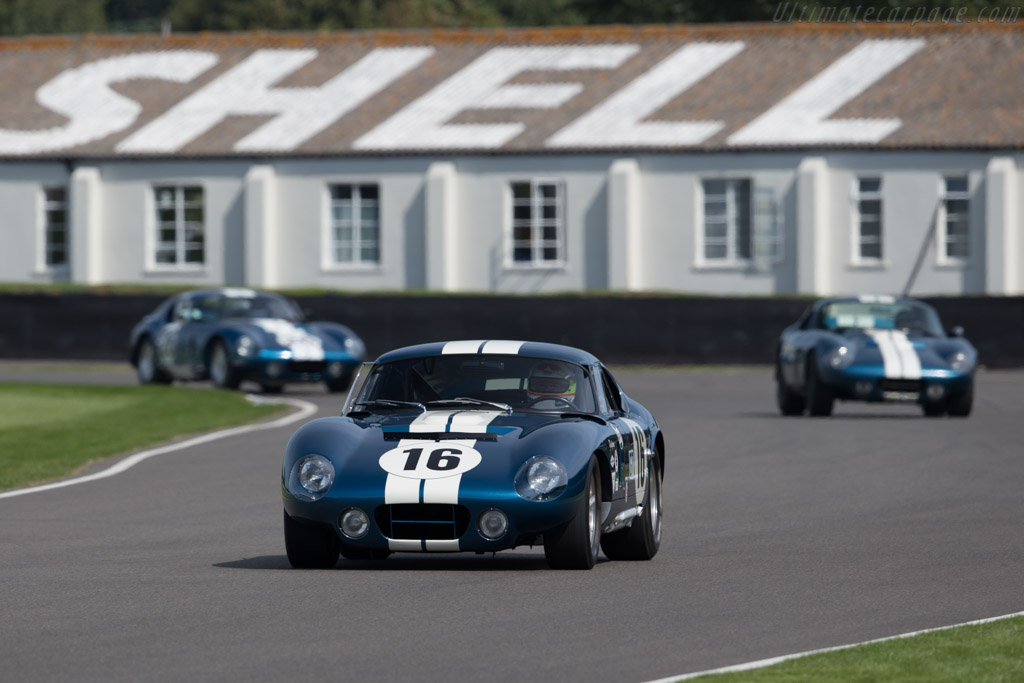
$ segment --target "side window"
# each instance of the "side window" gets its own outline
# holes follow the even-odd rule
[[[191,299],[186,297],[179,300],[174,307],[173,319],[177,321],[184,321],[191,320],[192,314],[192,304]]]
[[[605,397],[605,400],[611,412],[623,412],[621,397],[618,387],[614,380],[605,368],[601,368],[601,383]]]

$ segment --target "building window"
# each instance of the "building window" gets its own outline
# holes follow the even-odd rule
[[[565,261],[564,234],[565,230],[564,207],[564,190],[561,181],[533,181],[511,182],[512,206],[511,237],[507,259],[513,266],[559,266]]]
[[[944,178],[940,227],[942,240],[941,249],[943,260],[956,262],[965,260],[970,256],[969,243],[969,205],[968,180],[966,176],[952,176]]]
[[[702,255],[705,262],[737,263],[749,261],[751,254],[751,182],[747,179],[736,179],[732,180],[703,180],[703,194],[704,222]]]
[[[379,190],[376,184],[351,185],[347,184],[330,185],[330,234],[329,253],[332,265],[377,265],[380,261],[380,217]]]
[[[204,193],[202,187],[192,186],[160,186],[155,188],[157,220],[157,233],[154,258],[156,266],[194,267],[205,263],[204,209]]]
[[[45,203],[44,208],[44,254],[46,267],[51,268],[65,267],[68,263],[69,248],[68,243],[67,198],[67,190],[63,187],[51,187],[44,190]]]
[[[877,178],[859,178],[856,182],[855,204],[857,215],[856,221],[857,231],[856,256],[858,261],[865,262],[880,261],[883,257],[882,234],[882,207],[881,180]]]

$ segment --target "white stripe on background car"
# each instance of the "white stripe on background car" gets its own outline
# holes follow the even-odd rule
[[[397,447],[380,456],[379,465],[388,473],[385,485],[385,504],[409,504],[430,503],[457,504],[462,475],[477,466],[483,458],[475,448],[477,439],[459,439],[438,441],[409,438],[399,440]],[[410,433],[435,433],[486,434],[488,424],[503,413],[499,411],[426,411],[409,424]],[[393,551],[459,551],[458,540],[389,539],[389,548]]]
[[[893,330],[867,330],[868,334],[877,344],[882,355],[886,379],[921,379],[921,369],[920,358],[904,332]]]
[[[292,360],[303,361],[318,361],[324,359],[323,343],[320,338],[286,320],[278,319],[264,318],[253,320],[253,324],[273,336],[279,344],[292,351]]]
[[[895,297],[890,295],[860,295],[857,300],[861,303],[874,303],[891,304],[895,303]]]

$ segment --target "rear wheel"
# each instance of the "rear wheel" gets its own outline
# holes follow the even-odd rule
[[[950,416],[957,417],[966,417],[970,415],[973,404],[973,400],[974,386],[972,382],[967,389],[957,394],[950,396],[947,407]]]
[[[333,534],[320,528],[295,521],[284,511],[284,531],[286,551],[289,562],[296,569],[324,569],[334,567],[339,557],[339,550],[337,540]]]
[[[140,344],[137,355],[136,364],[137,376],[140,384],[169,384],[171,381],[171,377],[159,367],[157,356],[156,348],[152,341],[147,337]]]
[[[600,546],[600,482],[596,460],[592,455],[588,469],[586,482],[575,518],[559,530],[544,534],[544,550],[548,564],[554,569],[591,569],[596,562]]]
[[[231,365],[229,353],[226,344],[221,340],[217,340],[210,351],[208,368],[210,377],[215,387],[227,389],[237,389],[241,382],[240,373]]]
[[[648,473],[648,485],[643,502],[643,509],[640,516],[633,521],[630,527],[601,537],[601,547],[607,557],[613,560],[651,560],[659,550],[661,537],[662,511],[661,475],[658,461],[655,456],[650,463]]]
[[[824,384],[819,375],[815,357],[810,357],[807,362],[806,377],[806,400],[809,416],[828,416],[832,413],[834,402],[834,396],[832,390]]]

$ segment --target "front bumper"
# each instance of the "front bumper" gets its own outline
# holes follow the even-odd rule
[[[350,374],[362,361],[345,352],[335,352],[325,353],[323,360],[297,360],[293,358],[291,352],[262,350],[258,355],[252,358],[235,358],[234,367],[247,379],[258,381],[275,383],[312,382],[338,380]]]
[[[539,542],[539,537],[568,523],[578,513],[581,491],[572,496],[567,492],[553,500],[537,502],[525,500],[512,491],[501,493],[490,491],[483,495],[460,494],[457,504],[385,504],[383,495],[367,496],[358,493],[332,490],[327,496],[315,502],[299,501],[284,491],[284,507],[289,516],[298,521],[331,530],[345,548],[365,550],[386,550],[396,552],[493,552]],[[369,531],[360,539],[347,538],[340,530],[340,514],[353,506],[362,509],[370,518]],[[499,539],[489,539],[479,531],[478,522],[482,513],[495,509],[501,510],[508,518],[508,529]]]
[[[823,381],[834,393],[837,398],[872,402],[939,403],[970,388],[973,381],[973,373],[962,373],[946,368],[923,368],[920,378],[897,378],[887,377],[882,366],[855,363],[849,367],[839,370],[830,367],[820,368],[819,373]]]

